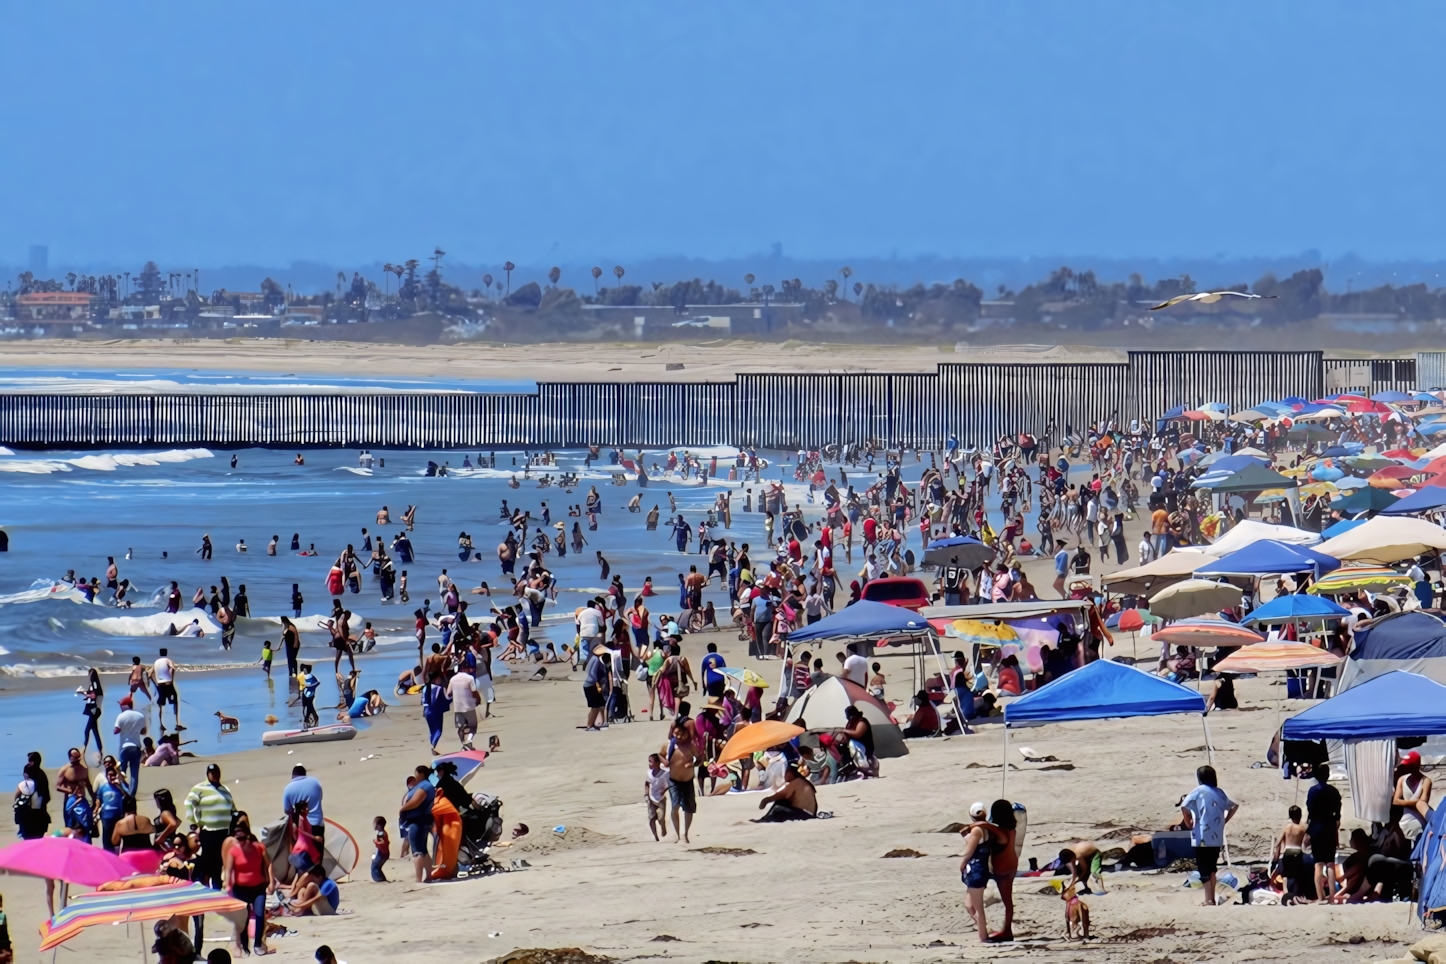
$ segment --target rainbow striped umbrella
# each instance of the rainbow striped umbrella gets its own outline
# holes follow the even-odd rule
[[[244,924],[248,907],[241,901],[197,883],[180,884],[116,891],[100,891],[75,897],[69,905],[40,926],[41,939],[40,950],[51,949],[78,935],[84,928],[97,925],[162,920],[178,915],[189,916],[214,913]]]
[[[1343,662],[1343,658],[1307,643],[1287,641],[1258,643],[1238,650],[1214,665],[1217,672],[1240,673],[1256,673],[1333,666]]]
[[[1360,590],[1379,591],[1397,588],[1410,588],[1415,584],[1405,575],[1385,566],[1346,566],[1322,577],[1307,589],[1309,593],[1317,595],[1332,595]]]

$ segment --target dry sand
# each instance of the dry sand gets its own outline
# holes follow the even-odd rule
[[[731,381],[738,372],[933,372],[940,362],[976,361],[1125,361],[1124,353],[1093,348],[1030,346],[955,350],[955,346],[874,346],[811,344],[793,341],[782,344],[724,340],[694,344],[573,344],[498,345],[479,343],[415,346],[297,340],[239,339],[203,339],[88,341],[44,340],[6,343],[5,364],[13,366],[119,369],[168,368],[355,376],[442,376],[449,378],[566,380],[571,381]]]
[[[910,756],[884,762],[883,779],[820,788],[820,804],[836,818],[803,824],[755,826],[757,795],[703,799],[690,845],[651,840],[641,796],[646,756],[665,740],[665,724],[643,720],[594,734],[576,729],[585,714],[578,680],[500,683],[496,718],[483,732],[500,736],[502,747],[471,785],[500,795],[508,828],[525,821],[533,833],[503,858],[525,857],[531,869],[439,886],[410,883],[411,866],[393,859],[386,872],[398,882],[377,885],[367,879],[371,817],[386,814],[392,827],[407,773],[429,757],[417,706],[399,705],[354,742],[313,747],[255,749],[220,758],[227,783],[256,822],[279,816],[279,794],[292,765],[301,762],[324,783],[326,813],[356,833],[366,853],[355,878],[342,886],[344,917],[293,921],[298,933],[275,941],[278,961],[304,961],[324,941],[349,962],[481,961],[520,947],[582,947],[617,960],[742,961],[943,961],[1031,957],[1068,961],[1363,961],[1392,956],[1418,932],[1404,904],[1340,907],[1200,907],[1200,891],[1183,889],[1184,874],[1124,873],[1106,876],[1111,893],[1090,898],[1096,941],[1065,943],[1061,901],[1041,878],[1017,881],[1017,945],[979,947],[962,905],[957,836],[936,831],[966,818],[968,802],[1000,796],[1001,733],[997,725],[972,736],[912,742]],[[1028,765],[1012,750],[1008,795],[1030,808],[1025,854],[1046,861],[1076,838],[1110,841],[1134,828],[1161,829],[1180,818],[1174,806],[1205,759],[1201,719],[1182,716],[1056,725],[1022,731],[1011,741],[1071,764]],[[1222,786],[1243,806],[1229,833],[1234,859],[1264,859],[1296,789],[1273,769],[1250,767],[1264,757],[1280,687],[1250,679],[1239,686],[1243,708],[1210,716]],[[13,877],[3,887],[19,961],[32,960],[44,895],[39,881]],[[103,926],[71,942],[61,957],[76,962],[137,960],[137,933]],[[143,797],[163,784],[179,798],[203,776],[200,760],[172,769],[142,771]],[[741,654],[732,632],[688,639],[695,666],[707,639],[719,641],[732,664]],[[886,663],[892,700],[905,698],[910,686],[906,659]],[[920,858],[885,859],[886,852],[907,847]],[[997,927],[1000,911],[990,889],[990,920]],[[773,680],[778,662],[753,664]],[[1132,653],[1127,635],[1110,655]]]

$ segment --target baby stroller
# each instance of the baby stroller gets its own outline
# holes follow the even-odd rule
[[[487,875],[498,871],[502,868],[487,854],[488,848],[500,838],[504,827],[499,813],[503,803],[498,797],[484,793],[473,794],[473,805],[460,814],[462,822],[462,838],[458,855],[458,871],[466,875]]]
[[[614,678],[610,694],[607,701],[607,719],[609,723],[633,721],[628,693],[628,685],[625,674],[617,674]]]

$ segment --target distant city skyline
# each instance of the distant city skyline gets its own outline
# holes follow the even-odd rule
[[[199,265],[363,264],[426,255],[438,244],[458,263],[575,264],[683,259],[733,263],[778,245],[801,261],[1042,258],[1058,251],[1094,252],[1074,260],[1235,260],[1357,257],[1375,263],[1446,261],[1446,204],[1435,168],[1446,142],[1438,50],[1446,8],[1425,2],[1364,6],[1329,0],[1262,5],[861,3],[761,5],[444,4],[413,11],[364,0],[272,1],[239,6],[127,7],[91,2],[7,6],[6,25],[15,42],[0,63],[0,118],[13,138],[0,191],[0,264],[27,265],[30,245],[48,246],[47,266],[160,262]]]

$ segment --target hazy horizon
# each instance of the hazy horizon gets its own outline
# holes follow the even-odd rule
[[[1422,2],[1366,7],[1340,2],[1188,6],[1134,2],[1008,5],[813,3],[786,5],[443,4],[411,12],[369,1],[140,8],[79,2],[7,6],[0,115],[13,138],[0,194],[0,262],[25,267],[29,244],[48,244],[51,264],[362,264],[426,256],[436,244],[466,265],[627,263],[681,256],[735,263],[778,244],[801,261],[1016,258],[1056,251],[1092,251],[1099,260],[1289,260],[1314,249],[1326,260],[1427,261],[1446,259],[1445,202],[1433,167],[1446,139],[1435,39],[1446,24],[1446,8]]]

